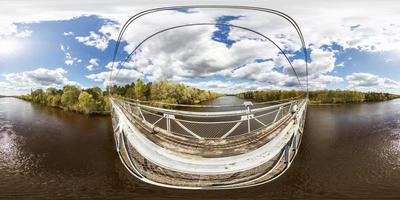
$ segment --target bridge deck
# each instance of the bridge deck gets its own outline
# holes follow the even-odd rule
[[[117,148],[124,163],[132,174],[138,178],[149,183],[162,186],[192,189],[200,188],[207,189],[223,189],[241,187],[246,187],[263,183],[272,180],[283,173],[289,166],[297,152],[298,147],[301,140],[301,132],[303,128],[306,108],[306,100],[299,103],[300,108],[294,113],[288,112],[269,126],[247,133],[225,138],[195,138],[175,134],[155,126],[148,122],[145,117],[140,118],[140,113],[135,114],[127,103],[112,99],[113,122],[115,129]]]

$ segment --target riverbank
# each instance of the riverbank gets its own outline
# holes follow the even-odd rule
[[[398,95],[387,93],[367,92],[363,92],[344,90],[319,90],[317,91],[310,91],[309,94],[310,105],[327,105],[350,104],[354,104],[372,102],[377,102],[390,100],[400,98],[400,95]],[[249,99],[258,102],[273,101],[300,97],[306,95],[306,91],[299,91],[293,90],[289,91],[275,90],[270,91],[253,91],[237,94],[238,98]]]
[[[41,104],[69,111],[91,115],[109,115],[110,106],[109,97],[107,92],[103,91],[98,87],[83,89],[73,85],[66,85],[63,89],[49,88],[45,91],[42,89],[33,90],[30,94],[18,96],[17,98],[32,102]],[[166,81],[152,82],[145,83],[140,79],[135,82],[124,86],[114,86],[109,89],[112,91],[113,96],[118,97],[135,100],[153,102],[160,102],[170,104],[198,104],[202,102],[214,99],[222,95],[220,94],[191,87],[183,84]]]
[[[398,171],[400,151],[398,145],[400,141],[399,134],[400,100],[373,103],[351,104],[344,106],[309,106],[302,143],[295,161],[285,174],[278,179],[262,186],[237,190],[201,191],[175,190],[151,186],[136,179],[126,170],[115,150],[110,116],[90,116],[49,108],[45,106],[36,106],[32,103],[13,98],[0,98],[0,122],[3,128],[0,134],[0,161],[0,199],[78,199],[84,197],[90,199],[106,199],[111,197],[117,199],[189,199],[193,200],[216,199],[228,199],[237,200],[251,197],[265,199],[333,199],[341,197],[345,199],[399,199],[400,193],[398,189],[400,178]],[[226,104],[229,98],[223,97],[215,100],[222,104]],[[235,103],[240,104],[240,99],[236,99]]]
[[[8,97],[11,98],[15,98],[28,102],[41,105],[66,111],[70,112],[79,113],[77,114],[92,115],[101,115],[106,116],[110,115],[110,111],[92,111],[88,113],[78,112],[80,111],[74,110],[70,110],[66,107],[60,106],[54,106],[46,105],[39,103],[32,102],[32,100],[29,100],[25,98],[21,98],[21,96],[17,96],[13,97]]]

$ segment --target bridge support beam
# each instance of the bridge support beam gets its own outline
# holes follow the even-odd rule
[[[289,163],[290,162],[290,158],[291,148],[290,142],[286,144],[285,149],[285,155],[284,153],[285,157],[284,157],[285,159],[285,163]]]

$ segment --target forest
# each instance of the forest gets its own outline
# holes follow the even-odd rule
[[[61,108],[65,110],[88,114],[106,114],[109,112],[110,104],[108,96],[108,92],[102,91],[99,87],[95,87],[86,89],[82,89],[76,86],[71,85],[63,86],[63,89],[49,88],[45,90],[41,89],[33,90],[30,94],[19,96],[19,98],[36,103],[44,104],[53,107]],[[119,86],[115,85],[110,88],[114,97],[123,97],[137,100],[148,101],[159,101],[167,103],[194,104],[221,96],[219,94],[187,86],[180,83],[175,83],[168,81],[150,82],[146,83],[140,79],[135,82],[124,86]]]
[[[169,81],[165,81],[165,80],[152,83],[152,82],[145,84],[143,80],[139,80],[129,85],[122,86],[118,86],[114,85],[111,90],[114,95],[117,95],[132,99],[144,101],[152,101],[168,103],[175,104],[195,104],[221,96],[221,94],[215,93],[210,91],[202,90],[185,85],[181,83],[176,83]]]
[[[146,83],[139,79],[136,82],[122,86],[115,85],[109,88],[115,97],[127,98],[136,100],[167,103],[174,104],[195,104],[221,96],[221,94],[195,88],[179,83],[167,81],[150,82]],[[84,89],[71,85],[66,85],[61,89],[51,88],[34,90],[28,95],[19,96],[19,98],[33,102],[48,105],[48,106],[61,108],[65,110],[88,114],[108,114],[110,106],[108,92],[103,91],[98,87]],[[310,104],[330,104],[353,103],[372,102],[389,100],[400,97],[400,96],[388,93],[362,92],[346,90],[319,90],[309,92]],[[305,95],[305,91],[293,90],[272,90],[268,91],[252,91],[236,94],[239,98],[248,99],[260,102],[294,98]]]
[[[353,103],[372,102],[389,100],[399,98],[400,96],[388,93],[367,92],[363,92],[346,90],[318,90],[314,91],[310,91],[309,96],[310,104],[336,104]],[[251,91],[237,94],[238,98],[249,99],[260,102],[278,100],[298,97],[306,94],[306,91],[291,90],[287,91],[281,90],[272,90],[270,91]]]

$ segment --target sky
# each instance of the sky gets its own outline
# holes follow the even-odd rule
[[[126,30],[122,38],[115,63],[111,62],[117,38],[122,25],[132,16],[141,11],[157,7],[184,5],[198,5],[197,1],[124,1],[120,0],[110,1],[100,0],[36,1],[14,0],[1,2],[0,13],[0,95],[17,95],[29,93],[33,89],[53,87],[61,88],[65,85],[76,85],[82,88],[98,86],[103,89],[110,84],[127,84],[140,79],[148,81],[168,80],[182,83],[195,87],[223,93],[236,93],[245,91],[279,89],[287,90],[296,89],[305,89],[306,79],[304,56],[299,38],[295,30],[286,20],[275,15],[255,11],[232,9],[205,9],[198,8],[161,11],[146,15],[133,22]],[[309,58],[308,78],[310,90],[327,89],[341,89],[384,92],[400,94],[400,35],[400,3],[388,0],[378,1],[364,0],[338,1],[332,2],[312,0],[307,1],[223,1],[201,1],[205,5],[214,4],[256,6],[278,10],[290,15],[299,25],[303,33]],[[207,25],[176,28],[156,35],[138,46],[145,38],[157,32],[170,27],[195,23],[208,23]],[[262,36],[238,27],[244,27],[258,32],[275,42],[277,46]],[[132,57],[124,62],[127,56],[132,53]]]

